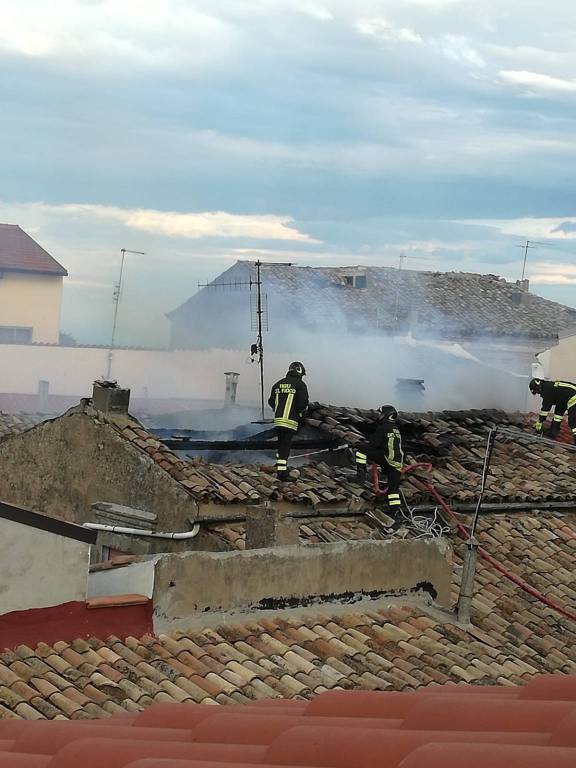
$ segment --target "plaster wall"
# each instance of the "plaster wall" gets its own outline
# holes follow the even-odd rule
[[[55,344],[59,339],[63,281],[62,276],[42,275],[5,271],[0,278],[0,326],[32,327],[32,341]]]
[[[249,362],[247,351],[216,349],[202,351],[188,350],[154,350],[118,349],[113,352],[112,378],[131,391],[134,398],[178,398],[210,400],[222,405],[224,401],[226,371],[240,372],[237,397],[238,402],[251,403],[259,400],[259,378],[258,366]],[[81,347],[13,345],[0,345],[0,392],[36,394],[39,380],[49,381],[50,393],[75,397],[91,395],[93,382],[105,376],[108,362],[108,349],[96,347]],[[268,384],[284,375],[290,360],[287,356],[270,354],[266,357],[266,374]]]
[[[89,544],[0,518],[0,540],[2,544],[2,556],[0,560],[0,614],[36,608],[43,608],[73,601],[85,601],[86,595],[90,548]]]
[[[161,556],[157,562],[154,589],[154,619],[157,632],[173,626],[184,626],[192,615],[243,609],[253,610],[297,604],[310,600],[323,601],[353,594],[406,594],[422,588],[434,593],[436,602],[444,606],[449,605],[451,578],[451,549],[444,539],[431,541],[362,541],[304,546],[290,546],[225,553],[194,552]]]
[[[88,597],[124,595],[125,594],[134,594],[143,595],[149,598],[153,597],[155,567],[156,559],[152,559],[141,562],[135,563],[128,566],[90,573],[88,580]]]
[[[121,504],[157,514],[158,530],[183,530],[185,520],[196,515],[197,508],[193,499],[164,471],[115,432],[111,426],[88,414],[74,413],[40,425],[31,430],[0,441],[0,499],[18,505],[80,524],[92,519],[91,505],[97,501]]]

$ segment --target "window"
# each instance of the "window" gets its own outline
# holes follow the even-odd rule
[[[22,327],[0,326],[0,344],[28,344],[32,342],[32,328]]]
[[[365,274],[363,275],[345,275],[344,279],[345,285],[350,286],[357,288],[366,288],[367,284],[367,279]]]

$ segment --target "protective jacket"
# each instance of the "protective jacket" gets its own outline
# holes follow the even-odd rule
[[[576,406],[576,385],[570,382],[560,381],[547,381],[545,380],[541,382],[541,390],[542,404],[539,416],[539,421],[544,423],[552,407],[554,407],[554,421],[561,421],[566,410]]]
[[[309,399],[307,386],[298,375],[288,375],[273,385],[268,403],[274,411],[274,426],[296,431],[308,406]]]
[[[368,429],[361,430],[365,435],[368,431],[368,441],[356,446],[358,451],[357,456],[368,455],[376,453],[382,453],[388,465],[396,469],[401,470],[403,465],[403,455],[401,439],[401,433],[395,424],[384,421],[379,421]]]

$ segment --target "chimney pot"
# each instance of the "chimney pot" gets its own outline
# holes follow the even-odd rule
[[[112,414],[128,414],[130,399],[130,389],[119,388],[116,382],[106,381],[95,381],[93,387],[93,391],[92,404],[95,409],[103,413]]]
[[[225,392],[225,400],[224,404],[225,408],[231,407],[235,405],[236,401],[239,373],[235,372],[225,372],[226,381]]]

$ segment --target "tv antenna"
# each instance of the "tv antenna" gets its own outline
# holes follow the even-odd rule
[[[146,253],[123,248],[121,250],[121,262],[119,278],[114,287],[113,296],[113,302],[114,306],[112,332],[110,346],[108,354],[108,358],[106,380],[110,380],[111,376],[113,358],[113,354],[115,346],[115,339],[117,326],[118,312],[121,295],[124,266],[126,253],[140,255],[144,255]]]
[[[400,295],[400,274],[402,271],[404,263],[406,259],[422,260],[431,261],[430,257],[412,255],[403,251],[400,253],[399,258],[398,270],[399,274],[396,287],[395,309],[394,314],[394,322],[397,326],[399,318],[398,315]]]
[[[540,246],[544,246],[549,247],[550,244],[538,241],[529,240],[527,239],[525,244],[516,244],[515,247],[524,249],[523,267],[522,270],[521,281],[523,281],[525,277],[525,273],[526,265],[527,261],[528,251],[533,248],[537,248]]]
[[[251,329],[257,333],[256,343],[251,345],[251,358],[256,357],[259,366],[260,378],[260,393],[261,421],[265,420],[265,389],[263,333],[268,330],[268,308],[267,295],[262,293],[262,261],[251,262],[256,270],[256,279],[250,275],[248,280],[239,280],[231,282],[213,282],[205,284],[197,284],[201,288],[237,288],[248,287],[251,292]],[[286,263],[272,262],[276,266],[292,266],[292,263]],[[256,288],[255,305],[252,299],[252,291]]]

